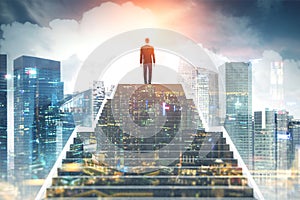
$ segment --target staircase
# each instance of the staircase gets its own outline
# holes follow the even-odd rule
[[[123,84],[118,86],[113,99],[107,101],[98,120],[95,130],[88,132],[78,132],[66,154],[66,158],[62,160],[62,165],[57,170],[57,176],[52,178],[52,185],[46,189],[46,199],[78,198],[83,199],[102,198],[106,199],[163,198],[171,199],[178,198],[184,199],[188,198],[249,199],[254,199],[254,193],[253,188],[249,186],[248,180],[234,155],[222,132],[208,132],[204,130],[195,106],[191,100],[186,99],[181,85],[129,85]]]

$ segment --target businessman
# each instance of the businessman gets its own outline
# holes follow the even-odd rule
[[[145,41],[146,44],[141,47],[140,52],[140,63],[142,67],[143,65],[144,83],[147,84],[151,84],[152,74],[152,62],[154,66],[155,64],[155,57],[154,50],[153,46],[149,45],[149,38],[146,38]],[[148,78],[147,76],[148,74]]]

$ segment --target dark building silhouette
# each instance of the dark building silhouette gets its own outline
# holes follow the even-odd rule
[[[296,165],[296,164],[292,162],[296,159],[297,150],[299,149],[300,145],[300,120],[292,119],[294,120],[290,120],[288,126],[288,131],[291,137],[292,145],[292,154],[290,160],[291,165]]]
[[[7,137],[7,87],[7,56],[1,53],[0,58],[0,162],[0,179],[6,179],[7,177],[7,167],[8,155],[7,151],[8,149],[7,144],[8,146]]]

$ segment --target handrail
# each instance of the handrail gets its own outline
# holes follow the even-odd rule
[[[254,196],[256,199],[263,200],[265,199],[262,194],[260,190],[252,176],[248,168],[244,162],[235,146],[230,137],[224,126],[219,126],[215,127],[210,127],[209,131],[216,132],[223,132],[223,137],[227,138],[226,139],[226,142],[229,144],[231,152],[232,151],[234,155],[234,156],[238,161],[239,166],[242,168],[243,174],[243,175],[247,177],[248,181],[248,185],[253,188],[254,194]]]
[[[66,152],[70,150],[70,144],[72,144],[74,139],[77,135],[78,127],[75,127],[72,133],[69,138],[60,154],[52,168],[44,182],[37,195],[35,198],[35,200],[40,200],[45,198],[47,188],[48,188],[51,186],[52,182],[52,178],[57,175],[58,168],[61,167],[62,163],[62,160],[66,158]]]

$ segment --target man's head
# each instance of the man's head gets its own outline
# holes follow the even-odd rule
[[[147,43],[148,44],[150,40],[148,39],[150,38],[145,38],[145,43]]]

